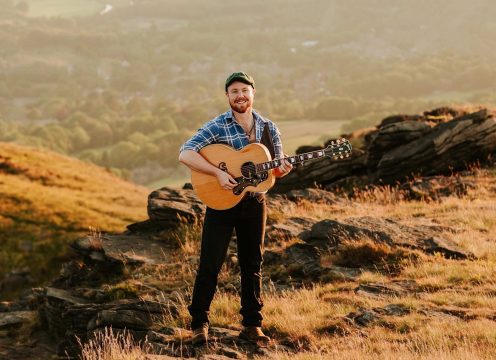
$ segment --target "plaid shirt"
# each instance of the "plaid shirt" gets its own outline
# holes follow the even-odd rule
[[[180,151],[187,150],[193,150],[198,152],[204,147],[210,144],[217,143],[227,144],[238,151],[250,143],[247,135],[242,127],[235,119],[231,109],[216,118],[204,124],[195,135],[194,135],[181,146]],[[269,132],[272,138],[275,152],[275,158],[282,158],[283,154],[280,133],[277,127],[272,121],[265,119],[255,111],[252,112],[255,120],[256,136],[256,142],[260,143],[262,137],[264,125],[269,126]]]

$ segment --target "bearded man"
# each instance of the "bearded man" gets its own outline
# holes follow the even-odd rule
[[[192,343],[195,345],[207,342],[209,324],[208,313],[216,289],[218,274],[225,259],[233,231],[236,231],[238,258],[241,276],[241,311],[243,328],[239,334],[240,338],[260,344],[267,344],[271,339],[262,332],[262,311],[263,303],[261,297],[261,267],[263,259],[263,246],[266,218],[265,194],[261,193],[248,192],[242,201],[232,208],[225,210],[217,210],[207,207],[203,226],[200,259],[191,302],[188,308],[192,318],[191,327],[193,332]],[[237,184],[236,180],[228,173],[213,165],[200,155],[199,151],[205,146],[216,143],[226,144],[238,150],[253,142],[260,143],[266,126],[270,135],[275,158],[283,158],[282,144],[279,130],[273,122],[264,118],[252,108],[256,92],[254,78],[243,72],[237,72],[230,75],[225,82],[225,94],[231,109],[202,126],[192,137],[183,144],[180,150],[179,161],[194,170],[215,176],[220,186],[227,190],[232,190]],[[286,176],[293,167],[287,160],[283,160],[281,166],[273,170],[276,177]]]

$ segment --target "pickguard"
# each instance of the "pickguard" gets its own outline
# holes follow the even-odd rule
[[[263,181],[267,180],[268,176],[268,172],[256,173],[255,169],[255,165],[251,162],[246,162],[241,166],[241,170],[242,176],[235,178],[238,184],[232,190],[234,195],[239,195],[249,186],[255,187]],[[224,171],[228,172],[227,166],[225,162],[221,162],[217,167]]]
[[[265,172],[254,175],[252,178],[247,178],[242,176],[235,179],[238,183],[233,189],[233,193],[236,195],[240,195],[244,190],[246,187],[251,186],[255,187],[259,184],[264,181],[268,178],[268,172]]]

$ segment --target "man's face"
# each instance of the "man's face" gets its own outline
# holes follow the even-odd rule
[[[228,86],[226,95],[228,99],[230,106],[233,110],[239,113],[244,113],[250,109],[251,109],[253,105],[253,101],[255,93],[255,89],[250,85],[237,81],[236,81]]]

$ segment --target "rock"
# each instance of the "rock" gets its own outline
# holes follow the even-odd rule
[[[354,174],[360,173],[365,171],[366,154],[364,150],[357,149],[353,149],[351,157],[338,160],[334,160],[327,157],[320,159],[306,162],[303,166],[296,167],[293,171],[283,178],[279,179],[271,190],[272,193],[283,193],[295,189],[314,188],[317,184],[323,187],[336,181]]]
[[[403,183],[400,187],[401,190],[405,192],[405,198],[411,200],[439,200],[440,198],[454,195],[460,197],[466,195],[469,189],[475,189],[477,185],[473,182],[457,176],[452,176],[448,177],[442,176],[434,176],[432,177],[427,177],[417,178],[411,181]]]
[[[15,311],[11,312],[6,312],[0,313],[0,330],[9,330],[20,327],[23,324],[34,320],[36,316],[36,311]]]
[[[341,267],[339,266],[331,266],[329,267],[323,267],[321,271],[321,280],[328,282],[336,280],[343,281],[353,281],[357,279],[362,273],[361,269]]]
[[[453,119],[454,118],[465,115],[467,113],[463,110],[460,110],[448,107],[441,107],[430,111],[426,111],[423,113],[425,118],[430,120],[431,121],[446,122]]]
[[[383,308],[364,309],[360,309],[356,312],[352,312],[345,316],[345,319],[357,326],[361,327],[365,327],[379,322],[383,325],[387,325],[387,324],[384,318],[386,316],[402,316],[406,315],[410,313],[410,309],[405,306],[401,304],[390,304]]]
[[[176,190],[164,187],[160,189],[152,192],[148,198],[148,215],[151,220],[157,220],[167,222],[173,226],[178,224],[182,218],[190,222],[202,216],[205,211],[205,207],[201,202],[194,194],[193,190]]]
[[[281,253],[269,250],[265,250],[264,252],[263,259],[263,263],[269,265],[281,262],[281,261],[283,258]]]
[[[189,222],[193,222],[203,217],[206,208],[195,195],[191,186],[185,185],[182,190],[177,190],[165,187],[161,188],[150,193],[148,197],[148,204],[147,208],[149,219],[128,225],[127,228],[131,233],[148,234],[153,234],[165,232],[176,229],[182,223]]]
[[[156,220],[146,219],[148,220],[127,225],[127,229],[132,233],[149,234],[159,234],[163,232],[169,231],[175,225],[171,226],[171,222],[168,220]]]
[[[314,219],[305,218],[297,217],[292,217],[287,219],[286,219],[281,223],[274,223],[268,224],[266,228],[266,232],[265,243],[267,244],[276,241],[284,241],[293,238],[301,237],[302,233],[304,232],[316,222]]]
[[[6,274],[2,280],[0,280],[0,293],[6,292],[13,292],[14,293],[22,289],[25,289],[28,285],[33,284],[33,280],[28,269],[15,269]]]
[[[409,293],[413,293],[419,291],[419,288],[415,281],[399,281],[388,283],[374,283],[360,284],[355,290],[356,294],[362,295],[378,297],[387,296],[403,296]]]
[[[51,335],[58,343],[59,353],[63,355],[66,351],[70,354],[78,354],[79,348],[76,337],[85,342],[94,332],[107,326],[111,326],[113,330],[126,329],[132,332],[135,338],[144,338],[149,328],[163,316],[164,311],[177,315],[176,307],[151,301],[135,299],[120,300],[102,304],[91,303],[84,299],[75,296],[69,291],[47,287],[45,304],[39,310],[40,316],[47,325]]]
[[[369,184],[393,184],[410,179],[413,175],[430,176],[450,174],[463,169],[475,162],[487,162],[489,157],[496,153],[496,120],[493,113],[486,109],[468,114],[450,108],[441,108],[419,115],[399,115],[384,119],[377,129],[364,135],[365,147],[358,149],[354,148],[351,157],[343,160],[335,161],[325,158],[309,162],[297,168],[283,178],[279,179],[272,191],[276,193],[282,193],[297,189],[319,187],[332,190],[340,187],[363,186]],[[334,184],[339,182],[339,186]]]
[[[298,266],[301,270],[303,276],[310,277],[316,277],[320,275],[322,271],[320,260],[320,251],[316,247],[306,244],[295,244],[285,249],[285,255],[289,264],[299,265]]]
[[[97,262],[105,262],[123,265],[138,265],[162,263],[165,259],[163,249],[167,247],[166,243],[162,241],[154,240],[148,237],[137,234],[103,234],[96,238],[93,236],[86,236],[75,241],[71,246],[78,253],[88,257]]]
[[[108,309],[110,310],[103,309],[96,314],[87,324],[87,330],[92,330],[107,326],[111,326],[114,328],[119,328],[133,330],[147,330],[152,324],[152,317],[148,314],[139,310],[129,309],[130,310],[122,309]]]
[[[240,352],[235,349],[225,345],[221,344],[218,348],[217,350],[217,354],[224,356],[230,359],[245,359],[246,357]]]
[[[176,360],[179,358],[175,357],[166,355],[158,355],[152,354],[148,354],[146,355],[145,356],[145,360]],[[193,358],[186,358],[182,357],[181,359],[187,360],[190,359],[195,359]]]
[[[405,122],[419,122],[425,120],[425,117],[421,115],[393,115],[385,118],[384,118],[378,126],[378,128],[382,128],[393,124]]]
[[[413,249],[417,249],[430,254],[437,252],[449,258],[464,259],[474,258],[473,254],[460,248],[450,241],[446,239],[439,238],[439,234],[448,229],[436,226],[422,225],[412,226],[402,224],[396,220],[371,217],[356,217],[352,218],[348,218],[341,222],[329,219],[321,221],[312,226],[310,236],[304,240],[306,242],[323,249],[331,249],[337,247],[343,240],[360,240],[365,238],[369,238],[375,241],[384,243],[390,246],[401,246]]]
[[[411,312],[410,308],[409,308],[402,304],[389,304],[382,308],[374,308],[374,311],[379,312],[377,313],[384,314],[390,316],[403,316],[408,314]]]
[[[415,121],[403,121],[399,122],[395,122],[385,125],[380,126],[378,131],[372,135],[369,146],[367,150],[368,155],[366,161],[367,168],[374,170],[382,158],[383,154],[397,147],[411,142],[419,138],[430,131],[431,131],[431,126],[425,122]]]
[[[465,169],[467,165],[479,160],[484,161],[488,156],[496,151],[496,120],[493,114],[485,110],[459,117],[449,122],[439,124],[430,131],[423,134],[420,138],[401,145],[384,153],[377,165],[376,179],[388,183],[404,179],[413,173],[426,176],[450,173],[455,170]]]
[[[232,358],[227,356],[222,355],[212,354],[205,354],[207,355],[202,355],[198,357],[198,360],[228,360]]]
[[[367,326],[378,321],[381,317],[374,311],[373,310],[361,309],[360,311],[354,312],[349,313],[346,317],[348,319],[354,323],[359,326]]]
[[[419,310],[419,313],[431,317],[452,318],[456,318],[467,321],[473,320],[478,318],[478,316],[466,310],[453,307],[434,307],[432,308],[424,308]]]
[[[458,259],[475,259],[475,256],[471,253],[462,250],[451,242],[445,239],[434,236],[423,240],[421,246],[424,251],[430,254],[438,253],[442,255],[447,258]]]
[[[320,189],[312,188],[305,189],[297,189],[287,192],[286,196],[289,200],[297,203],[304,200],[314,203],[331,204],[337,204],[340,200],[332,192]]]

